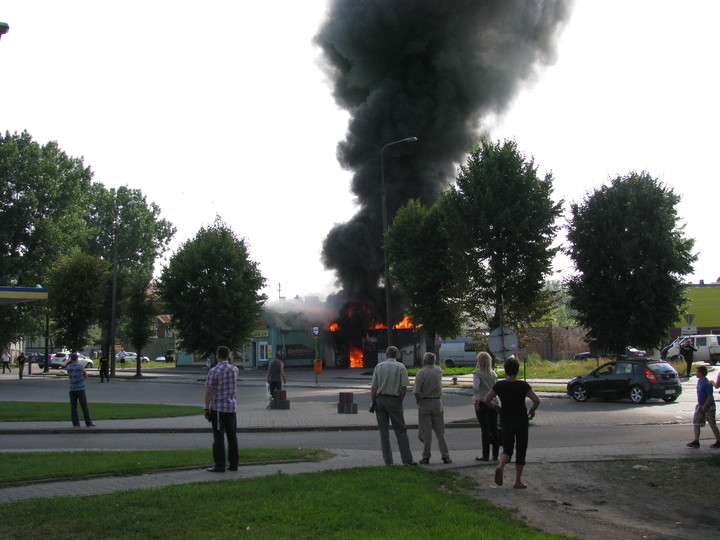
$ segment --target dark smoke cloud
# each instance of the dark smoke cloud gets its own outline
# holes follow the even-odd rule
[[[352,187],[361,208],[351,220],[332,229],[324,242],[323,256],[326,267],[335,269],[343,289],[340,297],[378,306],[382,297],[379,282],[383,272],[382,235],[380,149],[386,143],[416,135],[418,142],[390,146],[385,152],[385,174],[389,220],[412,197],[431,205],[454,175],[454,169],[482,131],[483,119],[505,110],[524,81],[530,80],[541,66],[554,60],[554,40],[570,12],[570,0],[335,0],[330,3],[328,16],[315,38],[323,52],[324,66],[333,84],[335,101],[352,114],[345,140],[338,144],[337,158],[344,167],[354,172]]]

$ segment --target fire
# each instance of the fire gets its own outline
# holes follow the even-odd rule
[[[411,329],[416,327],[411,323],[411,322],[408,315],[405,315],[403,319],[398,323],[393,326],[394,329]]]
[[[350,351],[350,368],[363,368],[363,353],[360,349],[353,347]]]
[[[338,330],[339,326],[337,322],[334,322],[329,325],[329,330],[333,332],[334,332]]]

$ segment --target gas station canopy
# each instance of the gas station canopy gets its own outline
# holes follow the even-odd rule
[[[47,300],[48,296],[48,289],[39,287],[20,287],[0,286],[0,304],[5,304],[25,302],[43,300]]]

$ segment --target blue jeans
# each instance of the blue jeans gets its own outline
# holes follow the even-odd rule
[[[70,396],[71,414],[72,424],[78,428],[80,425],[77,408],[77,403],[79,400],[86,426],[92,425],[92,421],[89,412],[85,390],[75,390],[69,392]]]

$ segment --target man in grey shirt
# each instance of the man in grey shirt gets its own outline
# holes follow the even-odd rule
[[[435,365],[436,355],[429,352],[423,356],[423,369],[418,372],[415,378],[414,394],[418,407],[419,438],[425,444],[420,464],[428,464],[431,453],[432,436],[434,432],[437,437],[443,463],[448,464],[452,463],[444,435],[444,412],[441,399],[442,395],[442,368]]]
[[[378,364],[374,369],[371,387],[371,412],[375,411],[380,433],[381,447],[384,461],[386,465],[393,465],[393,458],[389,436],[389,424],[391,421],[396,435],[403,465],[418,465],[413,459],[409,444],[402,403],[405,396],[409,380],[405,366],[397,361],[398,349],[391,345],[386,352],[386,360]]]

